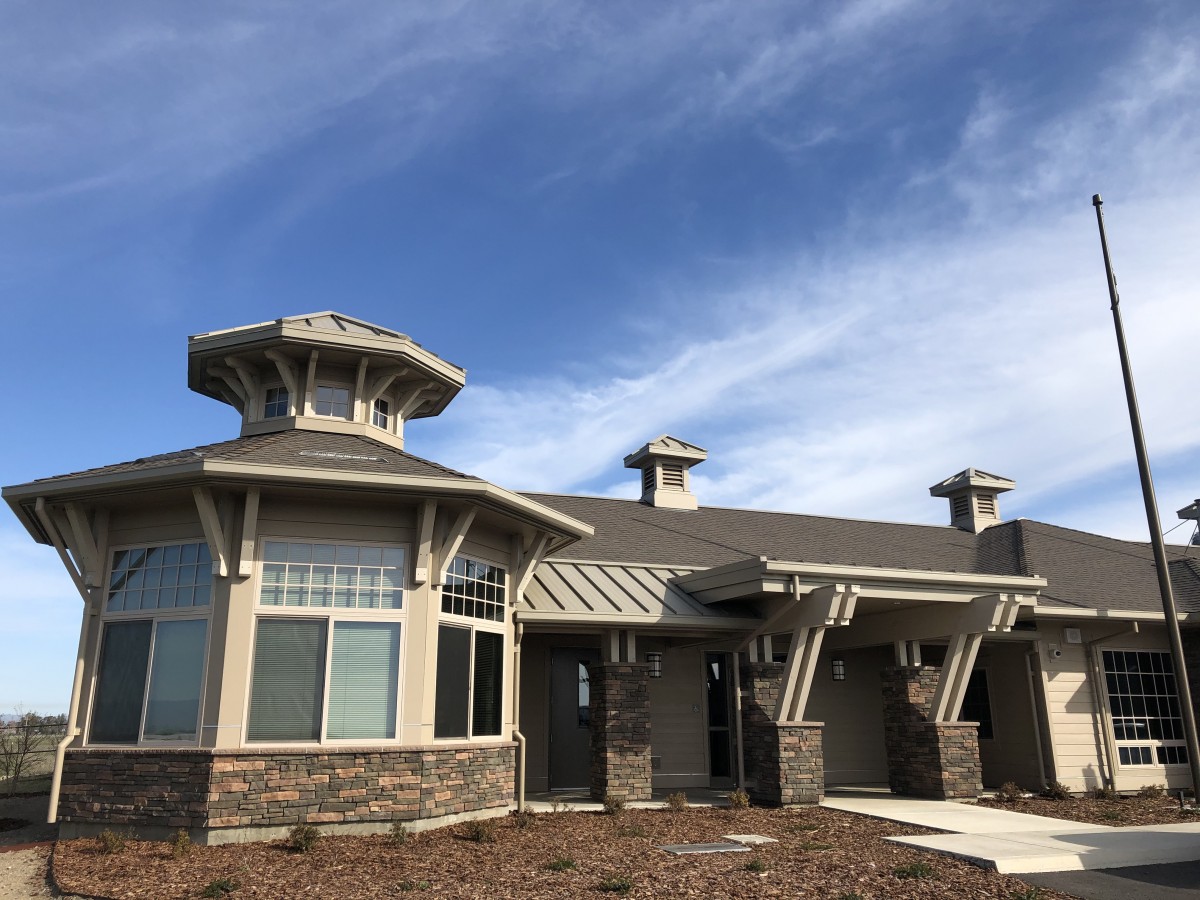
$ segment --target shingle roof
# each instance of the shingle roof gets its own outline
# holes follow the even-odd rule
[[[145,457],[130,461],[37,480],[37,483],[57,483],[72,479],[130,472],[150,471],[201,459],[244,462],[267,465],[439,478],[469,479],[473,477],[396,449],[367,437],[361,436],[298,430],[286,430],[267,434],[240,437],[228,441]]]
[[[715,566],[757,556],[791,561],[985,574],[1043,576],[1049,580],[1040,601],[1043,605],[1160,613],[1161,609],[1151,549],[1147,543],[1124,541],[1024,519],[993,525],[977,535],[954,527],[904,524],[715,507],[686,511],[656,508],[637,501],[531,493],[532,499],[594,525],[597,533],[557,553],[555,558],[698,568]],[[1177,602],[1181,612],[1200,612],[1200,549],[1168,547]]]

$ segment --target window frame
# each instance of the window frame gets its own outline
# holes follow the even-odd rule
[[[1173,663],[1169,649],[1105,646],[1096,648],[1100,656],[1098,668],[1100,673],[1105,727],[1116,756],[1111,762],[1117,769],[1145,772],[1151,770],[1183,770],[1190,766],[1188,762],[1163,763],[1158,761],[1158,749],[1164,747],[1182,747],[1186,753],[1186,739],[1157,739],[1148,737],[1143,739],[1118,739],[1113,718],[1173,719],[1182,717],[1144,716],[1114,716],[1112,710],[1112,696],[1108,687],[1108,677],[1110,673],[1106,666],[1105,653],[1139,653],[1154,654],[1165,657],[1166,665],[1162,673],[1149,674],[1168,674],[1174,679]],[[1121,747],[1132,748],[1149,747],[1151,754],[1151,763],[1123,763],[1120,759]],[[1181,703],[1177,688],[1173,695],[1177,705]],[[1143,695],[1159,698],[1170,696],[1166,694]],[[1129,672],[1112,672],[1115,677]]]
[[[252,603],[252,634],[249,649],[242,727],[242,746],[267,749],[283,747],[314,746],[338,747],[372,745],[396,745],[402,743],[402,716],[409,631],[408,609],[411,599],[408,574],[411,546],[403,542],[369,541],[269,535],[259,537],[257,542]],[[404,553],[401,609],[292,606],[274,606],[261,604],[266,547],[267,541],[280,541],[288,543],[339,544],[399,549]],[[317,740],[249,741],[254,666],[259,624],[261,620],[293,617],[324,620],[326,625],[321,705],[321,729]],[[396,624],[400,625],[395,704],[395,735],[391,738],[327,738],[331,674],[335,624],[340,621]]]
[[[207,610],[206,616],[211,619],[211,611],[214,605],[217,583],[211,570],[213,562],[209,547],[210,561],[209,599],[207,604],[184,607],[160,607],[132,610],[119,610],[111,611],[107,609],[111,587],[115,556],[118,552],[139,549],[165,548],[173,546],[200,545],[208,547],[207,539],[202,536],[190,538],[165,541],[124,543],[114,545],[109,548],[104,573],[103,589],[104,593],[101,603],[101,617],[144,618],[148,615],[155,617],[160,614],[167,616],[177,613],[183,613],[185,617],[196,617],[188,615],[195,610]]]
[[[512,574],[504,564],[487,560],[471,553],[459,553],[454,557],[499,569],[504,575],[501,585],[504,590],[503,615],[500,620],[480,618],[463,614],[448,613],[442,610],[443,584],[439,589],[436,603],[438,627],[445,626],[466,629],[470,634],[470,648],[467,678],[467,736],[433,737],[434,743],[483,743],[504,740],[505,714],[504,705],[508,697],[510,681],[512,675],[511,646],[509,640],[509,623]],[[474,735],[475,667],[475,640],[477,631],[501,635],[501,674],[498,692],[500,700],[500,731],[494,735]],[[437,686],[435,673],[434,684],[434,704],[436,721]],[[433,669],[436,674],[437,657],[433,661]],[[439,640],[438,653],[441,648]]]
[[[391,410],[392,405],[390,399],[386,396],[381,396],[374,399],[371,403],[369,413],[369,423],[374,427],[379,428],[390,433],[392,429],[393,417]],[[383,424],[379,424],[377,419],[380,415],[384,419]],[[381,403],[386,409],[381,413],[378,408]]]
[[[355,393],[354,386],[348,383],[334,380],[316,380],[313,384],[311,396],[311,416],[338,421],[354,422],[355,409]],[[347,412],[345,416],[317,412],[318,392],[320,388],[327,388],[335,390],[345,390],[347,394]]]
[[[261,417],[263,421],[271,421],[289,417],[292,413],[294,399],[287,385],[280,382],[262,385],[262,402]],[[268,408],[272,401],[268,399],[272,389],[282,391],[287,398],[283,412],[277,415],[268,415]]]

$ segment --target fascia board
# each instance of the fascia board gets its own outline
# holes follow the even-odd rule
[[[637,626],[641,628],[651,628],[670,629],[674,627],[718,631],[746,631],[755,629],[762,624],[762,620],[730,617],[684,616],[661,617],[632,614],[601,614],[528,611],[518,608],[515,614],[516,621],[533,624],[592,625]]]
[[[1033,608],[1033,615],[1038,618],[1069,619],[1084,619],[1093,620],[1097,619],[1129,621],[1165,622],[1165,615],[1160,612],[1114,610],[1104,609],[1073,609],[1039,606]],[[1177,618],[1181,622],[1200,622],[1200,612],[1191,612],[1187,613],[1179,613]]]
[[[841,566],[830,564],[800,563],[767,560],[765,570],[768,574],[806,575],[831,581],[881,581],[908,584],[934,584],[959,585],[999,592],[1036,593],[1049,582],[1042,576],[1011,576],[988,574],[946,572],[932,570],[920,570],[857,566]]]

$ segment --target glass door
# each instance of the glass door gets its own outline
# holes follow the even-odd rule
[[[733,787],[733,758],[734,744],[732,728],[732,690],[730,676],[730,656],[726,653],[705,653],[705,674],[707,686],[708,732],[710,779],[710,787],[717,788]]]

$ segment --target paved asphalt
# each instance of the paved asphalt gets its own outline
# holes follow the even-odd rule
[[[1017,875],[1017,877],[1031,884],[1061,891],[1086,900],[1200,900],[1200,860],[1180,863],[1097,870]]]

